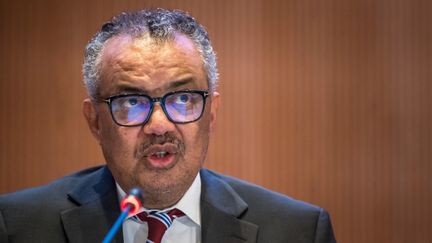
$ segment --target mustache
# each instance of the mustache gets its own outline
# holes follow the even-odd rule
[[[177,148],[177,152],[181,155],[183,155],[185,151],[185,146],[184,142],[173,134],[171,133],[167,133],[163,135],[151,135],[145,139],[143,143],[139,145],[135,153],[135,157],[140,159],[145,157],[146,156],[145,151],[154,145],[162,145],[167,143],[174,144]]]

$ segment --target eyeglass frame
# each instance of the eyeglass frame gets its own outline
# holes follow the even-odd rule
[[[208,90],[180,90],[178,91],[173,91],[166,93],[161,97],[153,97],[146,94],[140,93],[121,94],[110,96],[104,99],[99,99],[99,101],[107,104],[111,114],[112,119],[117,125],[125,127],[132,127],[141,126],[147,123],[152,115],[154,108],[154,103],[159,102],[164,113],[168,120],[175,124],[185,124],[194,122],[200,119],[204,113],[205,108],[206,104],[206,98],[210,95]],[[150,105],[150,109],[146,118],[144,121],[138,124],[130,125],[124,125],[119,123],[115,118],[113,113],[112,104],[112,100],[123,97],[127,97],[128,96],[136,96],[145,97],[149,99]],[[195,119],[191,121],[183,122],[174,121],[170,116],[167,111],[165,105],[165,101],[167,97],[177,93],[193,93],[200,94],[203,99],[203,104],[200,116]]]

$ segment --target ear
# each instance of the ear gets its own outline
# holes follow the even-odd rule
[[[219,107],[220,101],[220,94],[216,91],[214,91],[211,98],[211,102],[210,125],[210,132],[212,132],[215,128],[217,112]]]
[[[86,98],[83,102],[83,114],[86,120],[90,130],[95,138],[100,144],[100,137],[99,118],[97,112],[90,98]]]

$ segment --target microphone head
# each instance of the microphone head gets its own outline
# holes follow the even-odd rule
[[[127,210],[129,210],[129,215],[133,215],[137,213],[141,207],[143,198],[143,194],[141,190],[138,188],[134,188],[132,189],[131,189],[128,195],[122,199],[121,203],[121,207],[122,211]]]
[[[133,188],[130,190],[128,195],[131,195],[136,197],[140,202],[141,204],[143,200],[143,194],[140,188],[136,187],[134,188]]]

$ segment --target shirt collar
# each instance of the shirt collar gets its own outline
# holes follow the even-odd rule
[[[171,207],[160,210],[163,211],[167,211],[171,209],[175,208],[179,209],[195,223],[201,227],[201,213],[200,206],[201,184],[201,180],[199,172],[193,182],[181,199],[177,203]],[[117,196],[118,194],[119,201],[127,195],[116,181]],[[138,212],[146,211],[150,211],[150,210],[142,207]],[[128,218],[133,216],[131,214]]]

